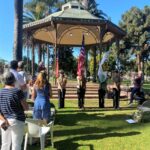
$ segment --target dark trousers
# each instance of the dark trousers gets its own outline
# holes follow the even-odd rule
[[[134,95],[139,92],[140,92],[140,88],[138,87],[134,87],[133,89],[132,87],[130,98],[130,103],[132,103],[134,98]]]
[[[58,104],[58,108],[64,108],[64,104],[65,98],[66,89],[63,89],[62,92],[59,88],[58,90],[58,97],[59,101]]]
[[[85,89],[83,88],[79,88],[78,90],[77,88],[78,101],[78,106],[79,108],[83,108],[84,106],[84,101],[85,93]]]
[[[119,108],[119,104],[120,94],[120,90],[118,90],[115,88],[113,88],[113,106],[115,109]]]
[[[104,89],[100,89],[98,90],[99,100],[99,108],[104,108],[104,100],[106,92]]]

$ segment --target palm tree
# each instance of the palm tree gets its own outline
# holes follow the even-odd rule
[[[13,59],[18,60],[22,60],[22,23],[23,7],[23,0],[15,0],[14,3],[15,12],[14,25],[14,40],[13,55]]]
[[[49,8],[47,4],[43,1],[37,0],[33,0],[24,4],[23,22],[24,24],[28,23],[44,18],[49,10]],[[24,46],[27,47],[27,54],[29,53],[29,48],[30,48],[34,49],[32,48],[34,47],[35,49],[37,42],[36,44],[34,41],[34,46],[31,44],[33,44],[31,41],[32,41],[32,37],[29,36],[31,35],[28,35],[24,34]],[[41,61],[42,54],[41,51],[42,51],[41,44],[39,44],[38,54],[38,58],[39,60],[37,61]],[[34,56],[35,55],[33,50],[32,51],[32,56]],[[27,59],[27,60],[29,59],[27,55]],[[31,60],[34,61],[34,59]],[[34,64],[34,62],[31,63]],[[43,53],[44,55],[44,52]]]
[[[24,24],[28,23],[41,19],[45,17],[47,12],[49,9],[46,3],[44,2],[39,1],[35,0],[32,1],[24,4],[23,22]]]

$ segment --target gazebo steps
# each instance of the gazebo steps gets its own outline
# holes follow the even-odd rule
[[[99,84],[97,83],[87,82],[85,97],[85,99],[90,100],[94,99],[98,99],[98,92]],[[76,81],[71,81],[73,82],[68,82],[67,85],[66,90],[66,94],[65,98],[68,99],[75,99],[79,98],[77,96],[77,86],[76,88],[77,84]],[[55,85],[52,86],[53,99],[58,99],[58,97],[57,86]],[[127,99],[128,95],[128,93],[127,92],[123,90],[122,92],[121,90],[120,98],[123,99]],[[110,88],[113,85],[109,85]]]

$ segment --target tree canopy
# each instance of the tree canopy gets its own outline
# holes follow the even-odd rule
[[[122,15],[122,19],[119,24],[122,29],[126,31],[127,34],[123,42],[124,44],[122,51],[128,51],[128,54],[133,55],[136,57],[136,62],[138,67],[138,71],[145,69],[143,67],[144,62],[145,58],[147,60],[150,56],[149,48],[147,45],[149,40],[148,39],[149,32],[147,29],[150,25],[150,8],[149,6],[145,6],[144,9],[140,9],[136,7],[132,7],[129,11],[125,12],[126,13]],[[133,56],[132,58],[134,58]]]

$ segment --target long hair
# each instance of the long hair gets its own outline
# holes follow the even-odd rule
[[[42,89],[48,82],[46,76],[47,76],[45,72],[40,72],[37,77],[37,78],[35,82],[35,86],[36,84],[37,88]]]

